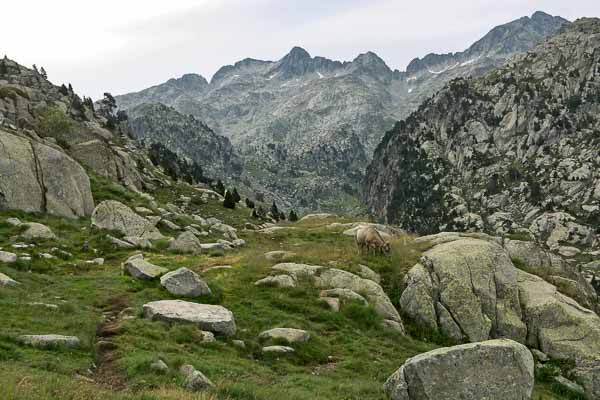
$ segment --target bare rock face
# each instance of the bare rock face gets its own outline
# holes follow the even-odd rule
[[[517,282],[517,271],[505,250],[497,242],[473,238],[461,237],[438,245],[424,253],[420,263],[410,270],[406,278],[407,287],[402,294],[400,301],[402,310],[413,319],[440,331],[457,340],[467,339],[472,342],[482,341],[495,337],[504,337],[525,343],[526,327],[522,321]]]
[[[364,181],[363,198],[370,212],[381,220],[421,233],[469,229],[466,225],[452,226],[457,218],[481,216],[488,226],[479,226],[497,232],[533,236],[551,247],[563,244],[588,247],[600,243],[593,228],[597,225],[600,176],[598,153],[600,146],[595,138],[600,126],[596,117],[599,104],[599,72],[600,20],[596,18],[583,18],[563,27],[526,53],[515,55],[509,63],[476,79],[459,79],[448,82],[416,111],[388,132],[375,152]],[[488,41],[493,48],[502,42]]]
[[[196,297],[210,295],[211,291],[208,285],[194,272],[184,267],[183,267],[173,271],[169,272],[161,277],[160,281],[162,286],[170,293],[175,295],[187,297]]]
[[[89,179],[84,169],[60,149],[20,136],[0,130],[0,209],[18,209],[28,212],[43,212],[67,218],[74,218],[91,215],[94,206]]]
[[[152,240],[164,239],[163,236],[151,222],[135,213],[132,209],[117,201],[111,200],[106,200],[99,204],[94,211],[92,215],[92,226],[97,228],[118,231],[127,236],[141,237]]]
[[[408,359],[385,383],[384,390],[392,400],[424,400],[457,399],[472,400],[489,399],[500,400],[531,399],[534,382],[534,360],[529,350],[523,345],[508,339],[500,339],[437,349]]]
[[[600,318],[592,311],[581,306],[572,299],[560,293],[555,286],[536,276],[519,270],[518,275],[519,294],[523,310],[523,316],[528,326],[527,339],[528,346],[538,349],[553,359],[566,359],[575,361],[576,367],[574,371],[578,381],[585,389],[587,395],[591,398],[598,398],[600,394],[600,332]]]
[[[236,331],[236,327],[234,317],[232,312],[221,306],[195,303],[179,300],[162,300],[148,303],[143,306],[143,312],[145,317],[152,320],[162,321],[168,323],[186,323],[196,325],[203,330],[226,336],[233,336]]]
[[[595,289],[586,279],[581,270],[577,267],[568,263],[559,256],[543,249],[540,245],[532,241],[525,241],[505,239],[503,243],[504,247],[508,252],[512,260],[516,262],[521,262],[528,271],[542,277],[547,281],[557,286],[560,291],[577,301],[582,306],[598,311],[598,296]]]

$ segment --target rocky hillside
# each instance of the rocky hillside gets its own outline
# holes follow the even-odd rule
[[[465,52],[444,56],[429,55],[422,60],[413,61],[406,72],[390,69],[382,59],[372,52],[360,55],[351,62],[340,62],[321,57],[311,57],[305,49],[295,48],[279,61],[265,61],[246,59],[220,69],[208,84],[199,75],[188,75],[142,91],[117,97],[118,105],[125,110],[146,102],[160,102],[172,106],[180,112],[193,115],[220,134],[229,137],[241,158],[248,176],[269,191],[280,194],[288,204],[308,209],[355,209],[359,184],[373,152],[385,132],[449,80],[458,76],[480,75],[499,65],[514,53],[530,48],[566,22],[562,19],[537,12],[531,18],[527,17],[496,28]]]
[[[189,159],[201,166],[205,175],[212,178],[235,177],[241,174],[241,163],[228,139],[215,133],[203,123],[190,115],[182,115],[173,108],[162,104],[143,104],[128,110],[128,124],[131,137],[147,148],[156,143],[160,143],[169,149],[174,149],[181,158]]]
[[[444,84],[451,80],[459,77],[480,76],[503,65],[507,59],[516,54],[528,51],[547,37],[555,34],[561,27],[569,22],[563,18],[538,11],[530,17],[523,17],[503,25],[497,26],[463,52],[442,54],[429,54],[422,58],[416,58],[410,62],[406,70],[409,95],[402,103],[403,107],[402,119],[406,117],[413,111],[426,99],[442,88]]]
[[[600,177],[599,173],[600,125],[597,117],[600,110],[600,20],[582,19],[564,28],[560,34],[545,41],[529,52],[517,56],[506,66],[477,79],[455,79],[388,133],[378,148],[365,180],[364,199],[368,207],[379,219],[399,223],[408,229],[420,231],[437,231],[441,229],[467,229],[537,236],[553,248],[561,245],[587,247],[596,246],[600,214]],[[564,254],[578,255],[579,249],[562,249]]]
[[[93,174],[119,183],[128,188],[137,191],[152,187],[161,180],[160,173],[153,169],[145,154],[129,137],[127,125],[118,122],[112,110],[93,104],[91,99],[81,99],[70,86],[55,86],[46,79],[43,73],[22,66],[6,58],[0,61],[0,129],[7,141],[4,150],[8,154],[19,151],[24,155],[18,158],[4,157],[0,161],[0,190],[11,204],[16,201],[18,195],[23,189],[15,179],[9,179],[11,175],[32,169],[24,166],[27,159],[34,158],[41,193],[48,192],[48,183],[52,181],[52,171],[60,167],[66,170],[79,170],[81,166],[73,167],[70,157]],[[31,143],[31,155],[25,156],[26,149],[20,150],[25,145],[23,139]],[[42,204],[37,210],[47,211],[43,205],[48,200],[28,200]],[[81,182],[80,178],[72,177],[74,181]],[[68,212],[79,215],[79,211]],[[77,196],[87,196],[78,192]],[[15,139],[14,134],[23,140]],[[42,155],[36,153],[37,147]],[[48,165],[39,165],[44,161]]]

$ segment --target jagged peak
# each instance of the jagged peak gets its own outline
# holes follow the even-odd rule
[[[301,47],[297,46],[294,46],[290,51],[282,60],[289,58],[297,60],[306,59],[311,59],[311,56],[308,51],[307,51]]]
[[[376,64],[385,65],[387,68],[387,65],[384,60],[375,53],[371,51],[367,51],[366,53],[362,53],[357,56],[353,61],[353,63],[359,63],[364,65],[371,64]]]
[[[525,16],[495,27],[463,52],[441,54],[431,53],[422,58],[414,58],[407,67],[407,73],[414,73],[431,68],[442,71],[447,67],[459,65],[460,62],[469,64],[480,58],[487,57],[507,57],[515,53],[527,50],[549,35],[555,34],[562,26],[570,22],[560,16],[552,16],[542,11],[535,11],[531,17]]]

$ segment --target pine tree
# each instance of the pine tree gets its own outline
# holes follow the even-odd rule
[[[73,87],[72,86],[70,82],[68,85],[68,89],[70,93],[74,93]]]
[[[68,96],[69,92],[67,88],[63,83],[59,89],[59,92],[64,96]],[[84,99],[84,104],[85,102],[85,97]]]
[[[254,209],[255,207],[255,203],[251,200],[248,198],[246,198],[245,201],[246,206],[251,209]]]
[[[33,67],[32,65],[34,71],[37,73],[39,73],[37,66],[34,64],[33,63]]]
[[[237,203],[241,201],[241,198],[237,190],[238,189],[234,187],[232,195],[235,202]]]
[[[232,192],[229,191],[229,190],[225,192],[225,194],[223,204],[224,207],[226,208],[235,209],[236,203],[233,196]]]
[[[41,66],[40,72],[43,78],[46,79],[47,79],[48,76],[47,75],[46,70],[42,67]]]
[[[221,180],[219,179],[214,187],[214,190],[221,195],[225,195],[225,188]]]
[[[289,214],[289,218],[287,219],[291,222],[295,222],[298,221],[298,217],[294,210],[291,210]]]
[[[275,202],[273,202],[273,203],[270,210],[271,215],[275,220],[279,220],[280,214],[280,213],[277,206]]]
[[[282,210],[279,214],[279,220],[284,221],[286,220],[286,216],[284,212]]]

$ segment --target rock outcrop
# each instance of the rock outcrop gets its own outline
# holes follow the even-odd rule
[[[59,148],[20,135],[7,132],[0,129],[0,209],[18,209],[28,212],[45,212],[62,217],[73,218],[91,215],[94,207],[89,178],[82,167]]]
[[[434,350],[408,359],[385,383],[384,390],[392,400],[423,400],[456,399],[474,400],[487,399],[502,400],[531,399],[534,382],[534,360],[529,350],[523,345],[507,339],[480,342]]]
[[[577,364],[574,372],[590,398],[600,398],[600,317],[590,310],[582,307],[575,301],[559,292],[555,286],[534,275],[522,271],[518,271],[519,296],[523,310],[523,316],[528,328],[527,337],[528,346],[538,349],[553,359],[572,360]]]
[[[196,297],[210,295],[211,291],[208,285],[194,272],[184,267],[183,267],[173,271],[169,272],[161,277],[160,281],[162,286],[170,293],[174,295],[188,297]]]
[[[402,310],[413,319],[442,332],[458,341],[465,340],[476,342],[498,337],[508,338],[524,343],[527,330],[522,320],[518,294],[517,271],[505,250],[497,242],[480,239],[463,237],[455,240],[439,244],[424,253],[420,262],[409,271],[406,280],[406,288],[402,294],[400,301]]]
[[[235,334],[236,328],[234,317],[231,311],[221,306],[215,305],[193,303],[180,300],[162,300],[148,303],[143,306],[143,312],[145,317],[152,320],[162,321],[168,323],[186,323],[198,326],[200,329],[226,336],[231,336]]]
[[[106,200],[99,204],[94,210],[91,221],[93,227],[109,230],[117,231],[127,236],[141,237],[147,239],[156,240],[165,238],[151,222],[135,213],[132,209],[117,201],[111,200]]]

